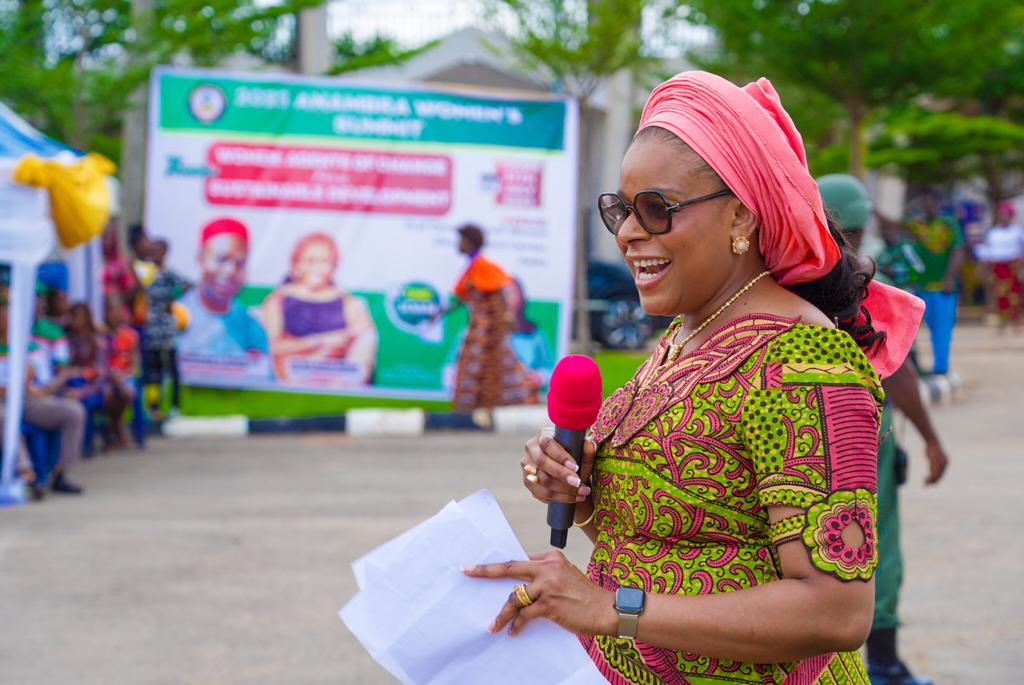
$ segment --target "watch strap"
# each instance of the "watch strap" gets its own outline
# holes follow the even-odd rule
[[[616,590],[615,599],[615,608],[618,614],[618,636],[624,638],[635,638],[637,634],[639,618],[646,606],[646,593],[640,588],[620,587]]]
[[[625,613],[620,611],[618,615],[618,637],[634,639],[637,636],[640,613]]]

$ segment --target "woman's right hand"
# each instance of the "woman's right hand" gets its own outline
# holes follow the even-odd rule
[[[524,445],[525,455],[521,463],[523,483],[535,499],[545,503],[554,501],[568,503],[582,502],[590,495],[591,489],[588,485],[593,468],[596,452],[596,444],[588,439],[584,441],[583,457],[582,462],[578,467],[572,457],[554,438],[554,429],[549,427],[540,429],[536,435],[528,440]]]

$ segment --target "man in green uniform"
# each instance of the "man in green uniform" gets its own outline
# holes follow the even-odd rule
[[[892,403],[913,423],[925,442],[929,469],[926,484],[936,483],[943,476],[948,459],[920,396],[917,372],[909,361],[905,362],[892,376],[882,381],[887,399],[881,423],[878,463],[878,545],[879,563],[875,572],[875,609],[872,629],[867,642],[869,676],[873,685],[932,685],[932,679],[913,675],[899,657],[896,645],[896,634],[899,623],[897,608],[903,573],[903,562],[901,553],[898,488],[906,476],[906,455],[898,445],[892,432]],[[841,174],[831,174],[818,179],[823,200],[831,215],[842,227],[853,245],[860,250],[865,225],[872,214],[873,205],[865,187],[857,178]],[[909,263],[914,262],[911,256],[906,258]]]
[[[919,213],[903,223],[892,221],[876,213],[887,242],[893,245],[910,245],[919,260],[919,267],[911,274],[910,281],[915,293],[925,301],[925,322],[930,330],[933,352],[933,373],[943,375],[948,373],[951,342],[957,314],[958,294],[958,278],[965,256],[964,237],[958,219],[942,212],[939,195],[930,192],[922,196]]]

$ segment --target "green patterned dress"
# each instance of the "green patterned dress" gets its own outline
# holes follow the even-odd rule
[[[749,315],[727,323],[687,356],[662,364],[679,324],[670,325],[655,351],[627,384],[606,400],[591,434],[599,446],[593,481],[597,540],[587,574],[608,590],[622,585],[642,588],[651,593],[695,595],[734,591],[778,580],[782,570],[775,546],[792,540],[802,541],[815,567],[849,583],[869,580],[877,563],[875,537],[878,425],[883,395],[879,381],[864,354],[846,332],[767,315]],[[580,637],[600,670],[612,684],[772,683],[778,685],[841,683],[868,684],[859,653],[830,653],[796,663],[772,664],[745,663],[656,647],[632,639]],[[803,510],[770,526],[767,508],[776,504]],[[843,541],[843,529],[854,524],[863,530],[864,544],[854,548]]]

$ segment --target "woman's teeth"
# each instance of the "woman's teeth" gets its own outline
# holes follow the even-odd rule
[[[671,260],[665,259],[641,259],[633,261],[637,271],[637,280],[639,281],[652,279],[658,276],[663,269],[669,264]]]

